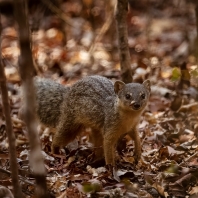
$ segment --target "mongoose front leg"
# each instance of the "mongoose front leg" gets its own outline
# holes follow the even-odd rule
[[[142,154],[141,149],[142,151],[141,142],[137,128],[138,127],[134,127],[129,133],[129,134],[133,140],[135,144],[135,151],[134,149],[135,160],[138,162],[139,161],[141,157],[141,152]]]
[[[105,158],[106,165],[107,165],[111,164],[109,165],[115,166],[115,149],[117,142],[119,138],[119,136],[117,136],[117,134],[111,132],[111,133],[106,132],[106,134],[104,136],[104,143],[103,143]]]

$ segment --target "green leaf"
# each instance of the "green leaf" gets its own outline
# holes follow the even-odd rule
[[[190,75],[194,77],[198,77],[198,69],[195,69],[190,71]]]
[[[91,183],[87,182],[83,184],[83,191],[86,193],[92,193],[96,192],[100,190],[100,185],[96,183]]]
[[[179,68],[175,67],[174,69],[173,67],[171,80],[174,81],[178,81],[181,77],[181,70]]]

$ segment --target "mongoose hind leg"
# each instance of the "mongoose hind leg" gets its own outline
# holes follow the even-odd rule
[[[100,160],[104,157],[103,146],[103,137],[100,131],[96,129],[92,129],[89,136],[90,136],[89,139],[92,144],[93,144],[95,152],[95,160]]]
[[[75,139],[77,135],[81,132],[81,125],[76,125],[68,124],[70,125],[64,124],[62,126],[58,127],[58,129],[54,136],[52,143],[51,150],[52,148],[52,153],[56,154],[59,153],[59,148],[60,148],[67,145],[69,143]]]

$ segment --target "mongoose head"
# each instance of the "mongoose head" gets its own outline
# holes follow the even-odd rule
[[[119,99],[119,104],[123,109],[127,110],[136,111],[140,111],[144,109],[147,103],[150,93],[150,82],[151,81],[147,80],[142,83],[144,84],[135,83],[131,83],[125,84],[124,82],[120,81],[116,81],[114,85],[114,90],[117,95]]]

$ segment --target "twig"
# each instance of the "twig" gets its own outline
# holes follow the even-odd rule
[[[132,74],[130,56],[128,44],[128,39],[127,24],[126,20],[128,9],[128,0],[118,0],[117,5],[116,15],[117,27],[118,38],[119,46],[120,59],[121,73],[122,80],[126,83],[131,83],[132,81]]]
[[[19,38],[19,42],[21,53],[19,60],[19,68],[20,74],[22,81],[22,88],[24,100],[24,120],[27,126],[30,146],[31,151],[30,154],[30,164],[32,167],[36,181],[36,197],[41,198],[48,198],[49,196],[47,191],[46,178],[46,173],[40,146],[39,139],[36,126],[37,124],[35,114],[35,92],[33,82],[33,77],[34,69],[33,62],[30,45],[30,36],[28,24],[25,9],[25,0],[15,0],[15,17],[18,24]]]
[[[22,193],[21,188],[19,184],[18,177],[18,169],[16,151],[15,141],[15,137],[13,132],[12,123],[10,112],[10,107],[9,103],[8,92],[6,83],[6,79],[2,62],[2,57],[0,52],[0,83],[2,98],[3,107],[3,111],[5,116],[6,124],[6,131],[8,139],[9,145],[9,150],[10,164],[11,172],[12,181],[14,192],[14,197],[19,198],[20,198],[24,197]],[[0,35],[1,33],[1,28],[2,28],[0,24]],[[1,39],[0,41],[0,47],[1,45]]]
[[[102,38],[109,28],[113,20],[113,12],[110,12],[105,23],[104,24],[95,38],[92,45],[91,46],[89,50],[89,51],[90,56],[93,56],[93,52],[95,51],[95,48],[97,44]]]
[[[71,26],[72,27],[74,27],[71,22],[70,18],[67,16],[66,15],[63,11],[51,3],[50,1],[46,0],[42,0],[43,3],[53,12],[61,19],[67,24]]]
[[[33,63],[37,76],[38,76],[42,77],[43,75],[42,71],[41,70],[35,60],[32,60],[35,62]]]
[[[185,162],[183,162],[178,165],[181,166],[186,165],[184,164],[188,162],[191,161],[192,158],[193,160],[193,158],[198,156],[198,152],[195,153],[184,161]]]

